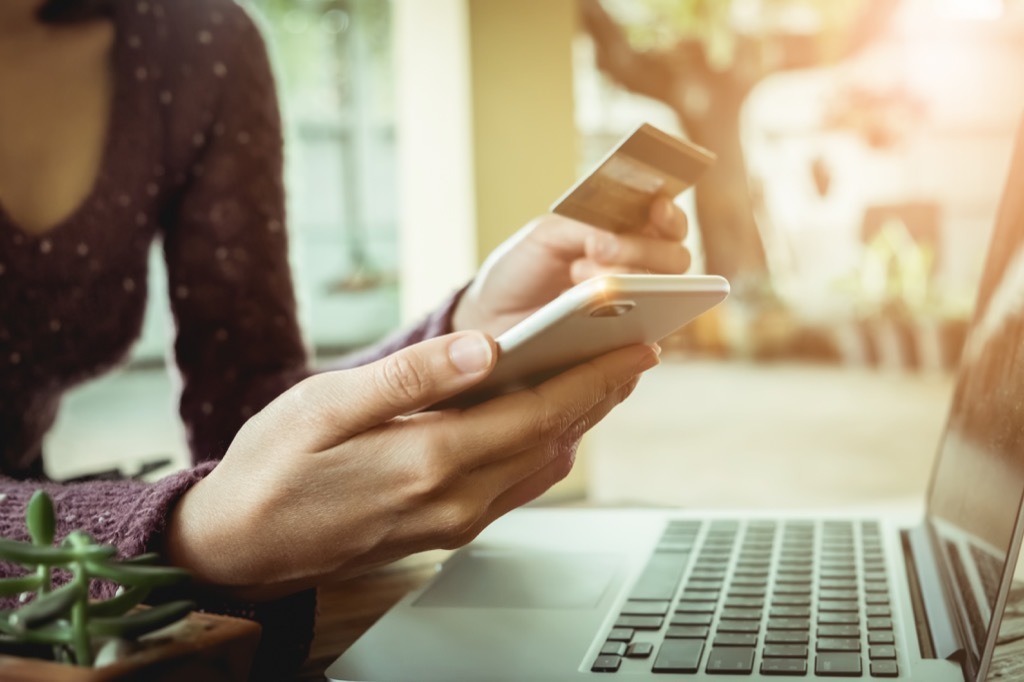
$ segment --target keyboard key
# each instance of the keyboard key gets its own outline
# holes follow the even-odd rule
[[[894,635],[892,632],[878,631],[868,632],[868,643],[872,645],[881,644],[894,644]]]
[[[809,641],[809,635],[807,632],[795,631],[771,631],[766,633],[765,642],[771,644],[807,644]]]
[[[634,635],[634,630],[631,628],[626,628],[616,627],[611,630],[607,638],[610,641],[630,642]]]
[[[670,626],[680,626],[701,625],[706,626],[711,624],[713,617],[711,614],[675,614],[670,621]]]
[[[739,586],[730,588],[728,596],[730,597],[755,597],[763,599],[765,595],[765,590],[766,589],[746,586]]]
[[[860,639],[854,638],[845,638],[819,637],[816,644],[816,650],[819,652],[859,652],[861,649],[861,643]]]
[[[869,605],[888,605],[890,602],[888,594],[869,593],[866,596],[865,602]]]
[[[893,630],[892,618],[867,618],[867,626],[868,630]]]
[[[723,583],[721,580],[701,580],[691,579],[686,585],[685,590],[688,592],[717,592],[722,589]]]
[[[802,659],[766,659],[762,660],[760,671],[762,675],[769,676],[774,675],[797,676],[802,676],[806,675],[807,669],[807,661]]]
[[[897,677],[899,674],[898,666],[896,661],[882,660],[884,661],[875,661],[870,664],[870,672],[872,677]]]
[[[721,611],[720,617],[725,620],[753,620],[760,621],[762,617],[762,612],[760,609],[744,608],[726,608]]]
[[[676,613],[714,613],[717,609],[715,602],[704,602],[686,601],[685,600],[678,602],[676,608]]]
[[[708,591],[704,592],[700,591],[690,591],[688,590],[683,592],[681,599],[686,602],[717,602],[719,598],[719,591]]]
[[[809,606],[773,606],[770,610],[769,617],[776,618],[809,618],[811,614]]]
[[[692,626],[670,626],[667,631],[665,636],[669,638],[694,639],[706,639],[709,633],[709,627],[705,626]]]
[[[812,580],[812,574],[809,572],[783,573],[780,572],[776,577],[776,585],[809,584]]]
[[[763,599],[748,597],[731,597],[726,600],[724,604],[724,608],[762,608],[764,601]]]
[[[807,645],[793,644],[787,645],[768,645],[763,648],[763,657],[768,658],[806,658],[808,654],[808,649]]]
[[[726,634],[716,634],[712,644],[716,647],[728,646],[747,647],[753,647],[757,645],[758,638],[756,634],[740,634],[728,633]]]
[[[819,613],[818,620],[819,624],[835,625],[840,624],[847,624],[858,625],[860,622],[860,617],[858,613],[850,613]]]
[[[621,656],[625,654],[627,647],[625,643],[617,641],[607,641],[602,647],[600,651],[600,656]]]
[[[800,595],[809,596],[811,592],[811,588],[809,584],[804,583],[802,584],[776,584],[773,592],[777,595]]]
[[[862,664],[860,655],[853,653],[827,653],[816,655],[815,674],[822,676],[849,676],[858,677],[862,675]]]
[[[713,647],[710,653],[705,670],[708,674],[749,674],[752,670],[755,650],[751,648],[723,647]]]
[[[810,597],[806,595],[775,595],[772,599],[772,606],[785,606],[789,605],[794,606],[809,606],[811,602]]]
[[[890,645],[880,645],[878,646],[869,646],[869,656],[872,660],[879,659],[896,659],[896,650],[894,646]]]
[[[720,620],[717,629],[718,632],[738,633],[757,633],[760,628],[760,622],[754,621]]]
[[[626,651],[626,657],[631,658],[647,658],[653,653],[654,645],[649,642],[637,642],[629,645]]]
[[[645,600],[671,600],[675,595],[684,570],[689,560],[689,555],[682,553],[667,553],[655,552],[643,570],[629,597],[630,599]]]
[[[891,617],[891,610],[889,606],[873,606],[866,606],[866,615],[870,617]]]
[[[819,590],[819,600],[850,601],[858,601],[858,594],[856,590]]]
[[[620,667],[622,659],[618,656],[599,656],[595,661],[591,670],[594,672],[616,672]]]
[[[620,613],[624,615],[654,615],[663,616],[668,612],[670,601],[637,601],[631,600],[626,602]]]
[[[818,604],[818,608],[819,612],[858,612],[859,608],[857,602],[853,601],[820,601]]]
[[[851,637],[860,638],[860,627],[853,625],[822,625],[817,628],[818,637]]]
[[[734,578],[739,577],[758,579],[767,579],[770,573],[771,563],[771,554],[766,554],[762,556],[753,556],[741,555],[736,562],[733,574]]]
[[[720,568],[703,568],[695,567],[691,574],[691,582],[696,581],[711,581],[720,583],[725,578],[727,571],[724,567]]]
[[[704,641],[695,639],[666,639],[661,645],[652,668],[653,672],[676,673],[695,673],[698,669],[704,646]]]
[[[828,579],[822,579],[819,583],[819,589],[826,589],[849,590],[856,590],[858,586],[856,579],[846,579],[842,580]]]
[[[810,626],[809,619],[791,618],[773,618],[768,620],[767,627],[768,630],[808,630]]]
[[[665,618],[658,616],[619,616],[615,623],[614,627],[631,628],[642,630],[657,630],[661,628]]]

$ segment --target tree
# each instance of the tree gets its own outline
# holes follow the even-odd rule
[[[745,286],[763,285],[769,278],[768,264],[757,226],[740,137],[740,117],[743,104],[753,87],[771,73],[832,63],[852,55],[871,40],[888,19],[899,0],[755,0],[741,3],[730,0],[631,0],[633,11],[641,4],[652,21],[619,23],[598,0],[578,0],[583,26],[594,41],[598,69],[627,90],[663,102],[675,112],[683,129],[695,142],[715,152],[719,159],[696,186],[696,202],[707,271],[731,278],[742,293]],[[736,16],[741,9],[749,10],[741,20]]]

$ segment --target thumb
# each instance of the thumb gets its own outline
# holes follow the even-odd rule
[[[315,375],[305,382],[310,384],[302,396],[307,408],[318,412],[316,423],[322,427],[314,437],[322,447],[330,447],[395,417],[417,411],[457,394],[483,379],[492,369],[497,354],[495,341],[489,336],[479,331],[466,331],[435,338],[410,346],[380,360],[358,368]]]

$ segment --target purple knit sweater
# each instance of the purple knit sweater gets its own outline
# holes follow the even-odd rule
[[[101,170],[91,193],[71,216],[41,236],[26,235],[0,207],[0,537],[24,538],[23,513],[30,494],[40,486],[51,493],[59,510],[59,536],[79,527],[128,556],[157,548],[170,508],[186,490],[213,468],[244,421],[307,373],[307,356],[300,334],[287,259],[280,122],[273,80],[263,42],[251,19],[230,0],[124,0],[116,5],[115,100]],[[152,484],[128,481],[60,485],[43,480],[41,442],[56,416],[62,395],[71,387],[118,366],[139,334],[146,302],[147,254],[154,239],[162,239],[176,329],[175,358],[182,380],[180,408],[195,467]],[[203,608],[255,617],[264,625],[264,646],[256,669],[272,680],[302,660],[312,635],[315,596],[308,592],[280,602],[258,605],[200,600]],[[448,330],[455,297],[417,328],[396,336],[352,361],[364,362]],[[16,573],[12,566],[0,564],[0,577]]]

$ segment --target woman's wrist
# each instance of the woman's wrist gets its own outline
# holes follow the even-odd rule
[[[207,478],[199,482],[183,495],[172,509],[164,535],[161,551],[169,563],[189,571],[197,588],[216,593],[223,597],[248,601],[262,601],[279,598],[314,586],[315,580],[274,580],[266,569],[268,548],[259,546],[260,533],[253,526],[251,514],[224,514],[221,505],[210,505],[209,499],[217,499],[215,493],[210,493],[214,483]]]

